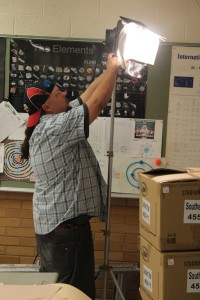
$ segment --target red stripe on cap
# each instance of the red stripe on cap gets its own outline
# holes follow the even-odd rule
[[[28,127],[32,127],[38,124],[41,116],[42,109],[39,109],[38,111],[28,117],[27,126]]]
[[[34,87],[30,87],[32,88],[28,88],[27,91],[27,95],[29,99],[33,96],[36,95],[40,94],[44,95],[44,94],[48,95],[50,94],[41,89]]]

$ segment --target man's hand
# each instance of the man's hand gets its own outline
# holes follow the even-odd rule
[[[119,68],[119,64],[118,57],[113,53],[109,53],[107,59],[107,71],[113,71],[117,73],[117,72]]]

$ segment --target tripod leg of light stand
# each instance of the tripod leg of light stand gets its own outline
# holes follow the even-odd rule
[[[121,290],[120,285],[119,285],[117,280],[112,270],[113,269],[110,269],[110,273],[112,277],[113,280],[118,292],[121,297],[120,299],[123,300],[125,300],[124,296]]]
[[[115,99],[116,101],[115,94],[115,87],[114,87],[112,95],[111,104],[111,108],[110,129],[110,139],[108,155],[109,160],[108,165],[108,178],[107,199],[107,216],[105,234],[105,240],[104,259],[104,263],[103,268],[104,272],[103,293],[103,300],[106,300],[107,285],[108,275],[108,271],[110,270],[109,261],[109,255],[110,235],[110,215],[111,199],[112,179],[112,174],[113,154],[113,147],[114,127],[115,106]],[[122,299],[126,299],[123,296],[121,291],[120,290],[120,295],[122,295]],[[118,284],[115,277],[115,279],[114,283],[116,284],[117,283],[118,288],[119,288]]]
[[[110,236],[110,211],[111,193],[111,183],[109,183],[110,182],[108,178],[108,186],[107,201],[107,216],[105,234],[105,241],[104,260],[104,278],[103,295],[103,299],[106,300],[107,284],[108,274],[109,268],[110,270],[109,263],[109,254]],[[113,157],[109,157],[109,169],[112,168],[112,158]],[[110,152],[109,151],[108,156],[110,155],[111,156],[113,154]],[[112,177],[112,174],[111,175]]]

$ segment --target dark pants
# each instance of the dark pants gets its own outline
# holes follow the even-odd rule
[[[58,226],[55,230],[48,234],[44,235],[40,235],[36,234],[37,246],[41,262],[40,272],[57,272],[59,275],[57,282],[60,282],[70,284],[82,291],[92,299],[95,299],[95,283],[94,274],[95,270],[93,242],[91,228],[89,222],[82,224],[70,224],[65,222]]]

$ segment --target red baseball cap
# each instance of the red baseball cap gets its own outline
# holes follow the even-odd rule
[[[36,126],[39,122],[42,112],[42,106],[48,98],[52,91],[55,85],[56,84],[54,84],[48,80],[43,80],[45,81],[39,81],[35,82],[32,86],[27,88],[24,97],[24,109],[29,115],[27,123],[27,127],[31,127]]]

